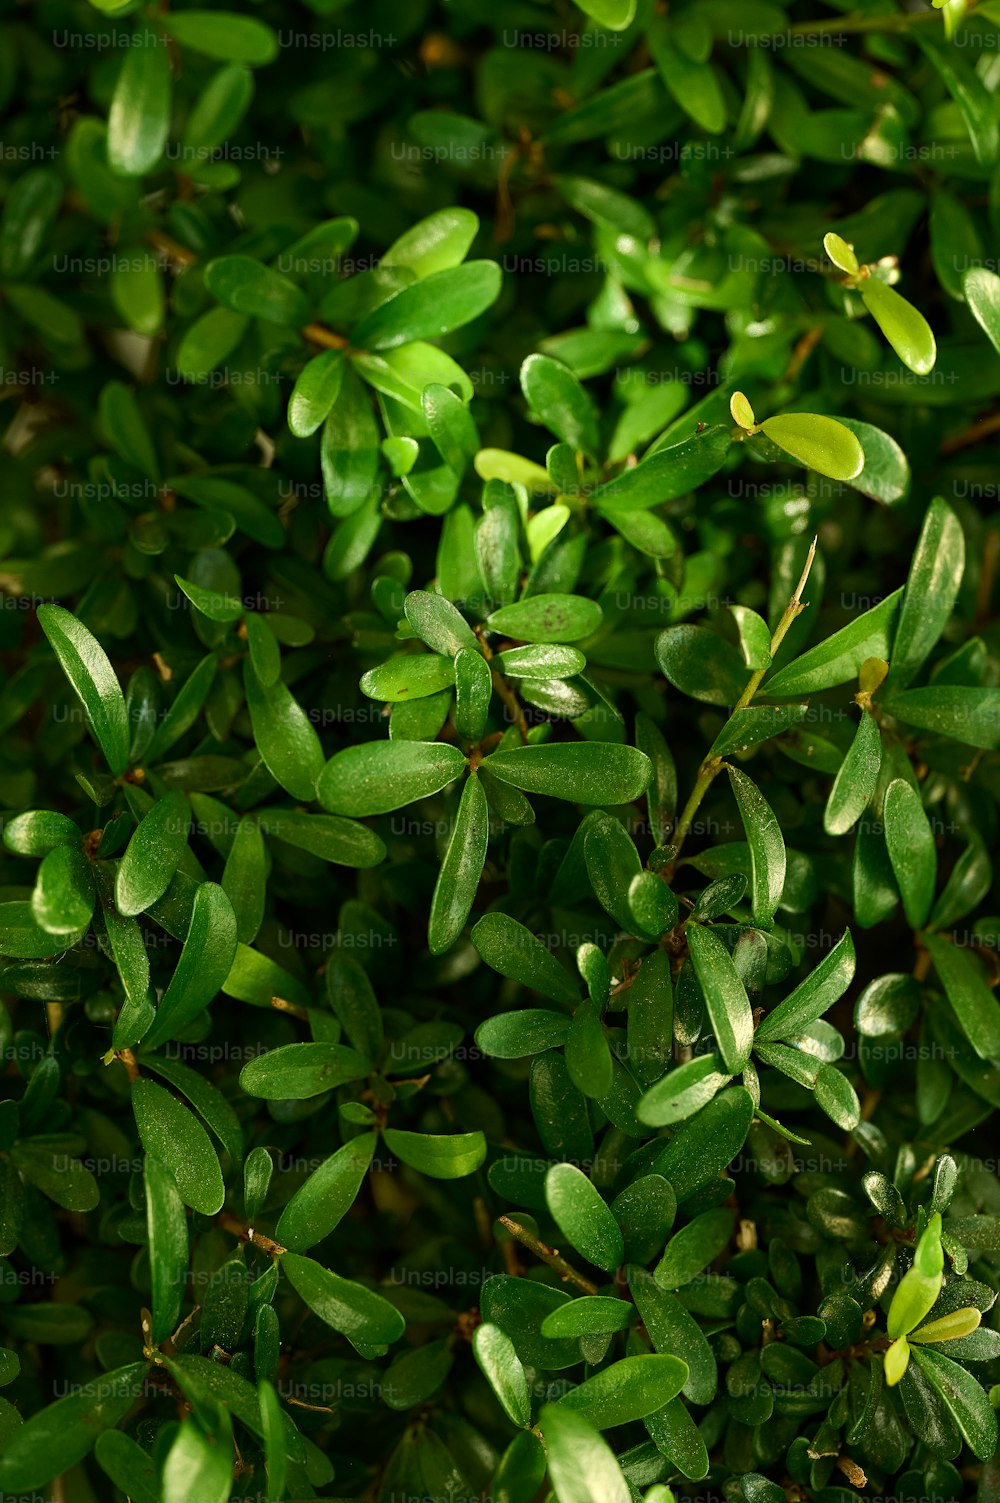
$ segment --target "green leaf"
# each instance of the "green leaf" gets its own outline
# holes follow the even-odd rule
[[[328,999],[352,1046],[373,1061],[379,1059],[383,1046],[383,1029],[382,1016],[369,978],[359,963],[351,957],[335,951],[331,956],[326,969],[326,988]]]
[[[316,1169],[290,1199],[279,1218],[275,1234],[276,1240],[293,1252],[304,1253],[331,1233],[351,1208],[366,1177],[377,1143],[376,1133],[365,1133],[353,1138]]]
[[[668,447],[656,449],[639,464],[622,472],[617,478],[595,490],[591,498],[593,506],[609,514],[643,509],[676,499],[698,489],[720,470],[730,451],[732,440],[729,430],[721,426],[713,426],[698,434]]]
[[[99,412],[101,423],[109,441],[123,460],[138,469],[150,481],[159,483],[159,469],[155,447],[133,391],[121,382],[112,380],[102,388],[99,400]]]
[[[108,1372],[41,1409],[5,1438],[4,1450],[0,1458],[0,1486],[9,1498],[43,1487],[53,1478],[67,1472],[89,1454],[98,1436],[118,1424],[141,1396],[149,1368],[148,1362],[136,1362]]]
[[[393,703],[418,699],[435,694],[454,683],[456,667],[450,659],[431,653],[408,653],[392,657],[385,663],[363,675],[360,682],[361,690],[372,699]]]
[[[733,766],[726,764],[747,836],[751,859],[751,900],[754,922],[766,928],[772,921],[784,888],[786,871],[786,852],[779,824],[771,808],[752,780]]]
[[[462,477],[479,449],[478,429],[466,403],[451,389],[439,383],[431,383],[424,388],[421,399],[422,410],[430,435],[443,459],[456,476]]]
[[[58,213],[63,194],[63,183],[52,167],[36,167],[24,172],[17,177],[6,196],[0,227],[0,276],[6,282],[19,282],[47,243]]]
[[[612,1428],[652,1414],[679,1394],[688,1376],[687,1364],[675,1356],[663,1354],[646,1354],[624,1358],[597,1373],[569,1392],[560,1400],[560,1406],[584,1418],[598,1429]]]
[[[299,438],[307,438],[319,429],[336,403],[344,382],[345,366],[343,354],[338,350],[328,350],[309,360],[298,376],[288,403],[288,426],[293,435]]]
[[[962,1030],[980,1059],[995,1061],[1000,1059],[1000,1002],[985,981],[977,964],[961,947],[941,935],[924,935],[923,940]]]
[[[237,954],[238,939],[236,917],[231,903],[223,888],[213,883],[201,883],[196,892],[190,922],[179,961],[159,1004],[155,1020],[142,1042],[147,1049],[155,1048],[180,1032],[208,1006],[227,981]]]
[[[693,965],[704,996],[712,1032],[726,1069],[731,1076],[740,1073],[749,1059],[754,1038],[753,1015],[747,993],[728,951],[712,930],[698,924],[690,924],[685,931]]]
[[[484,764],[493,776],[526,792],[568,799],[580,803],[608,807],[632,801],[643,793],[652,776],[652,765],[643,753],[632,747],[607,743],[579,743],[532,745],[497,751]]]
[[[756,1040],[792,1039],[807,1031],[813,1022],[824,1015],[844,993],[854,977],[856,962],[855,950],[851,934],[848,929],[830,952],[788,996],[763,1019],[756,1031]]]
[[[882,761],[882,744],[879,726],[873,715],[863,710],[854,738],[834,781],[824,812],[823,825],[827,834],[838,836],[847,833],[861,817],[875,792]]]
[[[390,1128],[384,1131],[383,1136],[386,1148],[408,1166],[435,1179],[457,1179],[469,1175],[482,1165],[486,1156],[486,1142],[482,1131],[477,1131],[448,1135],[419,1133]]]
[[[921,667],[948,623],[964,574],[965,548],[962,527],[950,506],[938,496],[928,509],[908,576],[891,651],[890,668],[884,691],[891,696],[893,689],[905,688]]]
[[[484,733],[493,693],[493,681],[491,669],[478,650],[463,648],[455,654],[455,695],[454,720],[459,736],[469,743],[477,743]]]
[[[601,25],[611,30],[622,31],[630,25],[636,13],[637,0],[580,0],[580,8]]]
[[[733,1231],[733,1213],[729,1209],[719,1209],[703,1212],[672,1236],[654,1273],[657,1284],[664,1289],[673,1290],[689,1283],[705,1270],[728,1247]]]
[[[644,1422],[659,1451],[671,1459],[687,1478],[699,1480],[707,1476],[710,1464],[707,1448],[700,1432],[682,1400],[676,1397],[662,1409],[647,1417]]]
[[[732,643],[709,628],[688,624],[669,627],[656,638],[655,647],[656,660],[664,676],[681,692],[706,703],[730,707],[737,703],[746,685],[748,674],[742,654]],[[732,715],[724,730],[722,739],[736,715]],[[742,716],[748,712],[736,712]]]
[[[110,1429],[104,1431],[98,1436],[94,1450],[96,1460],[115,1486],[135,1503],[160,1503],[160,1479],[152,1458],[132,1439],[121,1430]]]
[[[484,961],[502,975],[517,980],[523,985],[569,1008],[575,1008],[579,1001],[578,984],[546,947],[531,931],[511,917],[501,912],[491,912],[478,921],[471,933],[472,943]]]
[[[76,1212],[91,1211],[98,1205],[100,1194],[95,1176],[78,1160],[67,1156],[44,1138],[23,1138],[11,1148],[12,1161],[24,1180],[31,1184],[64,1209]]]
[[[265,1379],[258,1383],[258,1393],[264,1432],[265,1460],[269,1494],[276,1498],[280,1498],[286,1493],[287,1471],[286,1449],[288,1444],[285,1419],[278,1396],[271,1382]]]
[[[254,17],[228,11],[187,10],[164,15],[163,24],[173,37],[184,46],[200,54],[220,61],[242,63],[252,67],[267,65],[278,55],[278,40],[271,27]]]
[[[479,228],[479,220],[475,213],[465,207],[448,207],[437,211],[418,221],[391,244],[380,259],[383,266],[409,269],[418,279],[457,266],[464,260]]]
[[[224,307],[236,313],[258,318],[289,328],[301,328],[309,319],[310,303],[306,294],[285,276],[250,256],[229,255],[214,259],[205,267],[205,285]]]
[[[546,355],[533,354],[526,359],[521,368],[520,377],[522,391],[534,416],[567,444],[590,455],[596,454],[598,447],[597,417],[589,396],[578,380],[566,366]]]
[[[488,616],[487,625],[490,630],[515,640],[533,643],[569,643],[591,636],[601,627],[603,616],[600,604],[583,596],[543,593],[501,608]]]
[[[263,686],[248,658],[244,665],[244,687],[255,741],[262,760],[273,777],[294,798],[310,803],[317,795],[317,782],[324,773],[324,761],[322,747],[312,722],[281,680],[268,687]]]
[[[624,1257],[624,1244],[621,1232],[607,1204],[590,1179],[572,1164],[555,1164],[546,1172],[545,1195],[548,1208],[560,1231],[574,1249],[591,1263],[611,1273],[618,1268]]]
[[[167,891],[187,846],[190,824],[190,814],[187,800],[183,793],[174,790],[157,801],[139,823],[119,864],[115,882],[115,904],[120,914],[129,917],[145,912]]]
[[[861,299],[902,362],[917,375],[927,375],[934,367],[937,357],[936,343],[932,330],[922,314],[890,286],[875,280],[870,280],[860,285]]]
[[[234,134],[249,107],[253,97],[254,85],[252,74],[237,63],[227,63],[212,76],[190,114],[184,127],[183,144],[190,151],[199,156],[210,154]]]
[[[367,826],[339,817],[275,808],[261,808],[257,816],[265,834],[334,864],[363,869],[375,866],[385,859],[386,849],[381,839]]]
[[[225,1187],[218,1158],[206,1131],[187,1107],[156,1082],[142,1076],[132,1083],[132,1100],[139,1136],[146,1153],[159,1160],[170,1173],[185,1204],[207,1216],[213,1216],[221,1209],[225,1198]]]
[[[863,1036],[872,1037],[906,1033],[920,1010],[920,987],[912,976],[901,973],[891,973],[874,979],[865,989],[855,1003],[855,1027]]]
[[[69,844],[79,846],[83,838],[78,826],[65,815],[47,810],[33,810],[3,821],[3,841],[8,849],[16,854],[26,856],[43,857],[60,846]]]
[[[347,370],[338,398],[324,422],[321,443],[321,462],[327,507],[334,517],[356,516],[360,509],[377,498],[376,482],[379,462],[379,432],[367,392],[353,370]]]
[[[766,693],[783,697],[815,693],[844,683],[856,677],[863,663],[871,657],[889,659],[890,645],[902,594],[900,588],[769,678],[766,683]]]
[[[467,762],[458,747],[444,743],[396,741],[358,744],[334,755],[321,772],[316,787],[317,797],[324,808],[338,814],[359,817],[388,812],[436,793],[460,776]]]
[[[731,1076],[723,1070],[720,1056],[714,1052],[700,1055],[671,1070],[645,1092],[636,1105],[636,1115],[641,1122],[657,1127],[684,1121],[708,1103],[728,1082]]]
[[[352,345],[362,349],[385,350],[416,341],[438,338],[472,321],[492,305],[499,295],[502,279],[500,267],[492,261],[474,261],[430,274],[407,286],[362,318],[352,331]]]
[[[371,1062],[355,1050],[342,1045],[324,1042],[286,1044],[248,1061],[240,1073],[240,1085],[245,1092],[267,1100],[292,1101],[310,1098],[352,1081],[364,1079],[371,1072]]]
[[[986,1393],[977,1380],[960,1365],[931,1348],[916,1346],[911,1353],[919,1368],[943,1401],[973,1453],[982,1460],[990,1459],[996,1450],[998,1435],[997,1417]]]
[[[1000,129],[991,92],[982,80],[973,64],[951,46],[934,39],[918,35],[916,39],[936,70],[955,102],[964,119],[977,161],[988,168],[995,164],[1000,150]]]
[[[143,1165],[152,1286],[152,1345],[158,1345],[167,1339],[178,1325],[187,1281],[189,1251],[186,1213],[173,1174],[151,1154]]]
[[[472,1343],[475,1359],[507,1416],[513,1424],[523,1427],[530,1425],[531,1403],[527,1376],[510,1339],[499,1326],[489,1322],[483,1322],[476,1328]]]
[[[812,414],[796,412],[768,418],[759,426],[768,438],[808,468],[835,480],[849,481],[860,475],[865,463],[864,450],[856,435],[842,424],[828,417]]]
[[[899,887],[907,922],[915,929],[921,928],[929,916],[936,884],[937,856],[933,833],[918,792],[904,778],[895,778],[885,792],[884,811],[885,837],[894,874]]]
[[[907,725],[939,735],[947,736],[961,743],[986,750],[1000,749],[1000,689],[989,687],[970,687],[942,684],[906,690],[886,696],[879,701],[884,711]]]
[[[428,591],[417,590],[407,593],[403,603],[404,615],[416,634],[433,652],[452,657],[466,649],[481,655],[480,643],[459,610],[447,599]]]
[[[169,52],[163,34],[140,23],[131,39],[120,70],[108,114],[107,157],[112,171],[123,177],[140,177],[153,169],[160,160],[169,134],[172,84]]]
[[[864,452],[864,466],[861,472],[849,482],[853,489],[891,506],[904,498],[910,488],[911,472],[905,452],[895,438],[877,427],[850,417],[842,416],[838,421],[858,438]]]
[[[221,886],[230,902],[236,919],[238,942],[252,945],[263,921],[265,908],[267,876],[266,852],[258,820],[252,817],[244,817],[238,824],[222,875]]]
[[[756,705],[734,711],[710,748],[709,757],[723,757],[735,752],[746,751],[792,728],[807,717],[809,706],[805,703],[780,706]]]
[[[442,954],[457,941],[473,904],[486,858],[489,835],[489,809],[479,776],[473,772],[464,784],[455,822],[434,890],[428,928],[428,944],[432,954]]]
[[[965,272],[962,281],[962,289],[970,309],[996,350],[1000,351],[1000,277],[994,272],[982,267],[973,267]]]
[[[125,701],[116,675],[105,653],[91,633],[65,609],[57,605],[46,604],[38,607],[38,620],[66,676],[82,704],[88,725],[114,776],[119,777],[128,766],[130,734]]]
[[[634,1306],[627,1300],[601,1296],[586,1296],[556,1307],[542,1322],[542,1334],[553,1339],[572,1338],[596,1334],[608,1334],[629,1328],[635,1316]]]
[[[221,593],[206,589],[175,574],[174,579],[184,594],[200,612],[212,621],[224,623],[234,622],[242,618],[245,612],[242,601]]]
[[[678,1203],[683,1203],[703,1187],[718,1177],[719,1173],[737,1157],[745,1142],[755,1110],[753,1098],[741,1085],[724,1090],[692,1117],[682,1124],[656,1157],[655,1172],[664,1176],[674,1188]]]
[[[631,1503],[631,1491],[612,1450],[587,1420],[561,1403],[545,1405],[537,1419],[545,1443],[547,1468],[557,1503]]]
[[[40,865],[32,898],[32,912],[39,925],[49,933],[59,935],[75,934],[89,926],[96,899],[95,887],[90,862],[77,846],[61,845],[47,854]]]
[[[365,1347],[389,1345],[401,1338],[405,1329],[405,1319],[387,1300],[362,1285],[341,1277],[311,1259],[289,1252],[282,1256],[282,1269],[301,1298],[321,1320],[345,1336],[355,1347],[361,1342]]]
[[[477,1047],[493,1058],[512,1059],[530,1057],[547,1049],[564,1043],[571,1022],[565,1015],[542,1009],[524,1009],[499,1015],[479,1025],[475,1033]]]
[[[817,1073],[814,1085],[814,1092],[817,1104],[843,1131],[851,1131],[858,1125],[861,1115],[859,1099],[849,1081],[833,1064],[826,1064]]]

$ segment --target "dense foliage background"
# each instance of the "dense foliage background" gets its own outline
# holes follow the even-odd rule
[[[1000,424],[1000,0],[448,0],[264,1],[237,10],[6,0],[0,28],[0,370],[5,457],[0,527],[0,1046],[0,1494],[4,1499],[576,1503],[1000,1499],[998,1404],[1000,909],[991,860],[1000,800],[997,447]]]

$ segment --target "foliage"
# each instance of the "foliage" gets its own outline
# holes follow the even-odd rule
[[[522,0],[323,0],[229,10],[47,0],[4,12],[0,90],[8,116],[0,169],[0,362],[7,396],[2,544],[0,1011],[0,1495],[173,1503],[306,1498],[579,1503],[998,1498],[1000,1211],[993,1114],[1000,1105],[1000,918],[990,853],[1000,824],[1000,634],[997,627],[996,404],[1000,394],[998,0],[585,0],[548,7]]]

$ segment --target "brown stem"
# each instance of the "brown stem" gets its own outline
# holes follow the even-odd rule
[[[673,844],[675,856],[662,873],[665,880],[670,880],[676,870],[681,850],[698,808],[713,781],[725,764],[721,757],[713,757],[702,764],[696,783],[680,817]],[[772,661],[792,624],[806,607],[801,598],[814,561],[818,538],[813,538],[800,579],[771,639],[770,657]],[[733,713],[748,707],[768,670],[764,668],[753,673],[735,706]]]
[[[984,418],[976,421],[963,430],[942,442],[940,449],[941,454],[950,454],[962,449],[976,444],[1000,430],[1000,410]]]
[[[587,1279],[576,1270],[554,1249],[549,1247],[519,1223],[506,1215],[501,1215],[499,1221],[513,1237],[556,1271],[564,1281],[572,1282],[585,1293],[593,1295],[598,1293],[598,1286]]]
[[[301,330],[304,337],[313,343],[329,349],[348,350],[349,342],[346,337],[340,335],[318,323],[310,323]]]
[[[246,1226],[230,1213],[222,1212],[217,1219],[220,1225],[240,1240],[251,1244],[272,1256],[280,1256],[288,1250],[272,1239],[250,1227]]]

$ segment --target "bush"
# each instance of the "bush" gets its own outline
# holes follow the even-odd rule
[[[1000,1199],[993,1112],[1000,1104],[1000,912],[991,863],[1000,796],[1000,645],[996,609],[1000,283],[987,253],[999,230],[998,0],[676,0],[491,1],[262,4],[244,12],[49,0],[4,22],[1,266],[7,464],[0,542],[3,1086],[0,1108],[0,1494],[60,1499],[580,1503],[998,1498]]]

